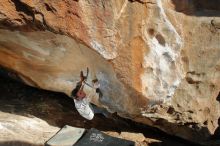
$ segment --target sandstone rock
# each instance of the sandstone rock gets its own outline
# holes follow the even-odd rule
[[[119,135],[123,138],[129,140],[131,140],[139,142],[143,142],[145,139],[144,135],[141,133],[135,133],[127,132],[123,132]]]
[[[44,144],[45,142],[57,132],[59,131],[59,128],[54,126],[49,125],[49,124],[42,120],[35,117],[31,118],[32,117],[27,117],[18,115],[1,112],[0,115],[1,120],[2,118],[0,125],[1,133],[0,138],[0,142],[8,141],[8,145],[17,145],[12,143],[18,141],[25,143],[34,143],[40,145]]]
[[[98,0],[63,1],[49,2],[22,0],[17,1],[11,0],[3,0],[0,6],[0,65],[13,71],[26,83],[36,87],[66,93],[68,96],[79,78],[79,72],[89,66],[90,70],[89,82],[96,77],[100,80],[103,97],[99,99],[98,95],[91,98],[92,102],[107,109],[112,112],[117,112],[122,116],[150,125],[157,127],[169,133],[197,142],[207,141],[215,131],[218,126],[217,122],[220,115],[219,103],[216,98],[220,90],[220,51],[219,40],[220,30],[218,26],[220,10],[218,0],[212,1],[202,0],[198,1],[194,0],[120,0],[116,1],[112,0],[106,1]],[[89,87],[85,91],[90,92]]]

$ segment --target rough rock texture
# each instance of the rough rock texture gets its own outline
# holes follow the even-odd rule
[[[121,116],[133,119],[133,120],[157,127],[169,133],[200,143],[208,140],[218,126],[218,119],[220,115],[219,103],[216,99],[220,90],[220,7],[220,0],[211,1],[205,0],[113,0],[106,1],[102,0],[60,0],[56,1],[4,0],[0,4],[0,64],[5,67],[17,73],[21,79],[29,85],[49,90],[63,92],[69,95],[79,78],[79,72],[87,67],[91,68],[88,82],[97,77],[101,84],[101,89],[103,93],[103,97],[99,99],[98,96],[92,97],[92,102],[100,106],[104,106],[112,112],[118,112]],[[86,88],[87,93],[92,89]]]
[[[59,128],[57,127],[50,126],[49,124],[42,120],[34,117],[35,118],[29,118],[13,114],[10,114],[1,112],[1,119],[6,119],[0,124],[1,134],[0,138],[1,144],[7,141],[7,143],[5,143],[5,145],[10,143],[11,145],[16,145],[16,141],[24,142],[29,143],[34,143],[37,145],[41,145],[43,144],[49,139],[58,131],[59,131]],[[47,129],[47,131],[44,130]]]

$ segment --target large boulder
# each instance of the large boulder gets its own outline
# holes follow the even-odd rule
[[[105,107],[111,112],[116,112],[121,116],[162,129],[162,130],[189,140],[202,143],[208,140],[218,127],[218,119],[220,115],[219,103],[217,99],[220,89],[220,11],[220,0],[209,1],[205,0],[116,0],[65,0],[50,1],[10,0],[3,0],[0,4],[0,62],[1,66],[13,71],[27,84],[36,87],[65,93],[69,95],[79,79],[80,70],[86,71],[87,66],[90,70],[88,81],[89,83],[96,78],[100,81],[103,97],[93,96],[91,101],[99,106]],[[91,90],[88,86],[85,90],[89,92]]]

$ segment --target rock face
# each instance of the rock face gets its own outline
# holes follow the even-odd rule
[[[13,71],[26,83],[32,86],[49,90],[63,92],[69,95],[79,79],[80,70],[90,69],[89,82],[96,78],[101,82],[102,99],[97,96],[92,97],[92,102],[107,109],[111,112],[116,112],[120,115],[143,123],[157,127],[171,134],[200,143],[208,140],[218,126],[218,119],[220,115],[219,103],[216,99],[220,90],[220,15],[219,0],[210,1],[206,0],[117,0],[104,1],[100,0],[65,0],[52,1],[4,0],[0,3],[0,65]],[[89,92],[91,90],[88,86],[85,91]]]

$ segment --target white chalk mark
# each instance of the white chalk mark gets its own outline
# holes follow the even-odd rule
[[[118,20],[121,16],[125,9],[128,3],[128,0],[125,0],[119,12],[117,10],[115,14],[115,19]]]
[[[145,96],[151,99],[160,101],[169,102],[171,98],[174,94],[176,89],[179,85],[181,81],[183,74],[182,66],[180,60],[180,50],[183,44],[183,42],[180,36],[174,27],[168,19],[166,15],[162,6],[161,0],[157,0],[158,9],[155,9],[159,14],[157,18],[151,18],[154,20],[146,20],[149,21],[157,21],[154,23],[159,24],[157,30],[159,36],[164,37],[165,44],[161,44],[159,39],[154,36],[149,36],[147,32],[148,31],[144,32],[145,40],[148,44],[150,48],[149,53],[144,55],[144,65],[145,71],[141,77],[142,81],[142,90]],[[152,12],[152,16],[153,14],[156,12]],[[148,27],[148,25],[145,26]]]

